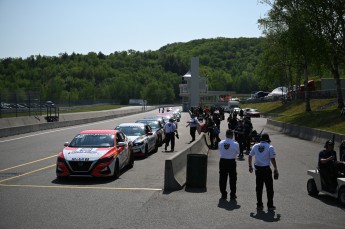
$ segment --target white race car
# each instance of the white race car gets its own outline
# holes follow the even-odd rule
[[[122,123],[115,128],[115,130],[120,130],[132,141],[133,145],[133,152],[135,156],[141,156],[148,157],[151,152],[157,152],[158,150],[159,143],[157,135],[153,132],[151,126],[147,124],[141,123]]]

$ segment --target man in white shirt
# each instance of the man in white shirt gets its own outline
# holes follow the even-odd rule
[[[256,185],[257,206],[257,210],[263,210],[263,204],[262,200],[263,188],[264,184],[266,186],[267,198],[267,204],[268,210],[274,210],[277,208],[273,204],[274,191],[273,186],[272,171],[270,167],[270,163],[272,163],[274,170],[274,178],[278,180],[278,173],[277,166],[275,158],[276,154],[274,148],[270,143],[271,142],[268,134],[264,132],[261,136],[260,143],[255,144],[252,149],[250,153],[248,158],[249,168],[249,172],[251,173],[253,172],[252,161],[252,157],[255,156],[255,160],[254,167],[255,165]]]
[[[233,200],[237,198],[236,193],[237,173],[236,166],[237,168],[236,161],[236,157],[239,153],[239,144],[233,140],[233,130],[226,130],[226,139],[219,142],[218,146],[218,150],[220,159],[219,164],[219,186],[221,194],[221,199],[227,199],[227,193],[226,188],[228,176],[229,176],[230,192],[230,199]]]
[[[167,146],[168,148],[170,141],[171,143],[171,152],[175,151],[174,150],[175,142],[175,131],[177,134],[177,129],[173,119],[169,119],[169,122],[165,124],[163,129],[165,134],[165,151],[167,151]]]
[[[191,117],[192,118],[188,121],[186,122],[188,123],[186,127],[190,126],[190,134],[192,138],[193,139],[189,142],[191,143],[196,140],[195,139],[195,138],[197,127],[199,124],[200,126],[198,119],[197,119],[195,114],[192,114]]]

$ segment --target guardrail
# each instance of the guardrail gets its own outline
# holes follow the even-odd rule
[[[139,112],[144,112],[156,109],[156,107],[152,106],[143,111],[141,107],[130,107],[127,109],[118,109],[106,111],[92,112],[85,112],[77,113],[63,114],[59,116],[59,121],[53,122],[47,122],[43,116],[33,116],[10,118],[6,118],[0,119],[0,137],[5,137],[10,136],[49,129],[57,128],[94,122],[135,114]]]

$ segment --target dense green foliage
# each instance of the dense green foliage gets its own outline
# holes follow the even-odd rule
[[[254,71],[258,62],[258,57],[262,50],[262,44],[263,38],[216,38],[196,40],[185,43],[176,43],[167,45],[156,51],[139,52],[132,50],[117,52],[107,55],[91,52],[86,55],[72,53],[71,55],[65,53],[52,57],[38,55],[29,57],[25,59],[19,58],[10,58],[2,59],[0,63],[0,88],[3,102],[15,90],[19,97],[25,97],[25,91],[36,91],[40,92],[42,100],[65,101],[105,99],[110,99],[127,105],[129,98],[140,98],[147,99],[150,104],[169,103],[179,101],[179,84],[183,75],[189,70],[192,56],[199,57],[200,61],[199,73],[208,78],[209,90],[235,91],[241,93],[247,93],[259,89],[255,79],[260,77],[254,75]]]

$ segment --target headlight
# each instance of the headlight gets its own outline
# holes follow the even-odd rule
[[[135,142],[134,141],[133,146],[139,146],[144,144],[144,141],[140,141],[139,142]]]

